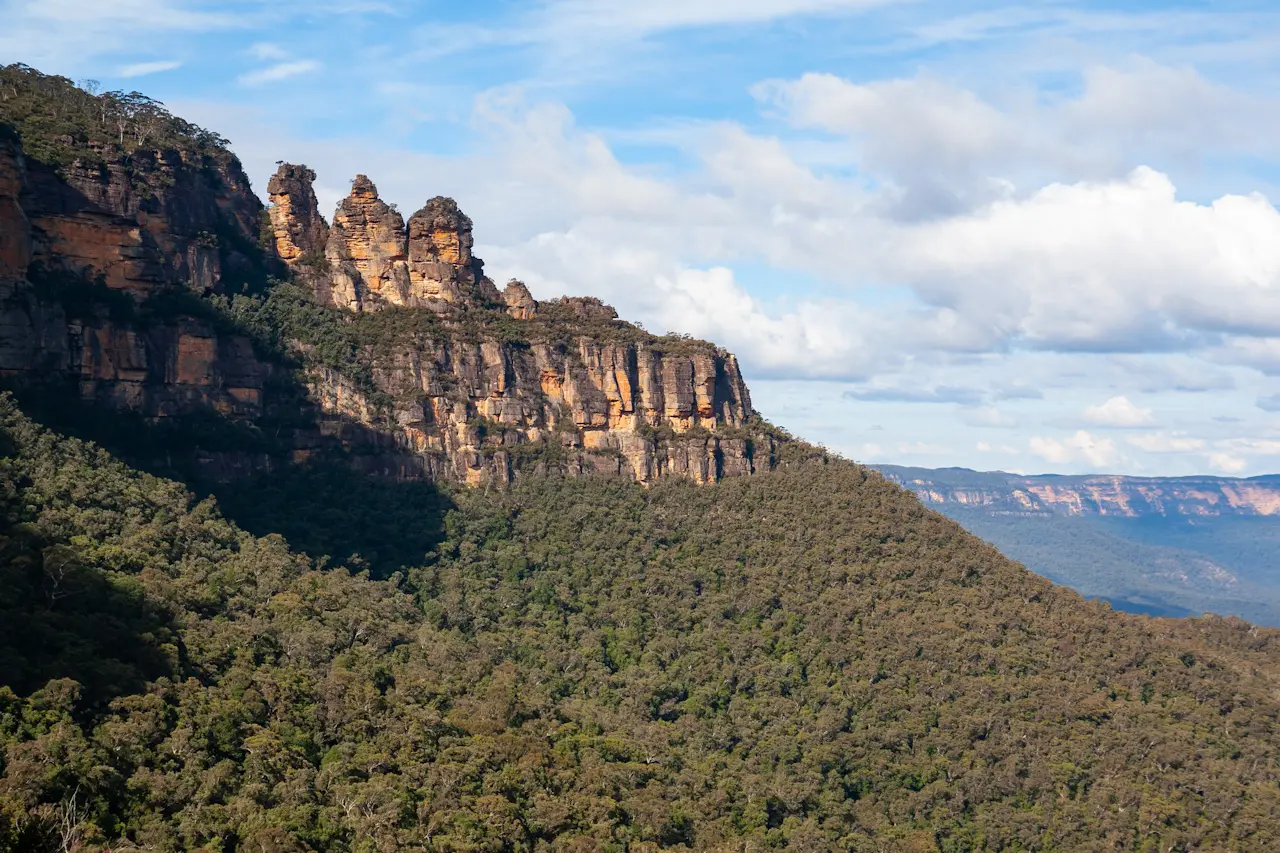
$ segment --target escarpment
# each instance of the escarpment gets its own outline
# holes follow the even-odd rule
[[[184,312],[174,294],[197,303],[201,294],[219,292],[230,275],[252,273],[262,262],[251,257],[261,208],[235,160],[190,165],[176,152],[146,152],[129,160],[97,166],[74,163],[62,173],[25,156],[17,134],[0,127],[0,354],[0,376],[24,384],[70,384],[82,398],[158,418],[205,409],[248,420],[262,414],[262,389],[272,367],[255,356],[248,336],[220,331],[206,312]]]
[[[303,183],[315,176],[304,167],[282,164],[271,185],[292,185],[287,210],[273,211],[277,254],[289,261],[322,304],[357,315],[404,309],[429,320],[429,330],[409,340],[383,337],[368,345],[369,380],[363,389],[333,369],[310,375],[309,388],[322,410],[364,424],[380,423],[406,457],[396,461],[395,474],[419,466],[424,473],[472,482],[509,478],[522,462],[619,473],[645,482],[672,473],[702,482],[751,473],[758,464],[772,465],[772,438],[750,433],[754,420],[749,395],[734,356],[707,343],[651,336],[617,319],[615,310],[588,296],[537,303],[523,283],[514,280],[500,293],[473,252],[472,222],[451,198],[431,198],[406,224],[365,175],[357,176],[334,216],[325,251],[327,266],[318,269],[288,255],[293,242],[280,236],[303,232],[319,212],[296,201],[315,197]]]
[[[348,464],[399,478],[427,477],[473,484],[509,480],[526,471],[605,472],[646,482],[672,475],[704,483],[777,465],[780,436],[755,416],[736,358],[708,342],[650,334],[619,319],[613,308],[589,296],[538,302],[518,280],[498,290],[473,250],[473,223],[451,198],[431,198],[406,221],[366,176],[357,176],[329,222],[319,211],[312,169],[283,162],[268,184],[269,208],[257,201],[236,159],[223,148],[137,150],[51,165],[24,155],[21,134],[6,132],[0,137],[0,373],[9,386],[56,386],[82,402],[134,412],[153,423],[213,412],[272,442],[213,466],[228,476],[264,466],[339,456]]]

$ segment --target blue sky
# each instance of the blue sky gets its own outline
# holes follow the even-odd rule
[[[1280,470],[1280,136],[1280,14],[1271,3],[1000,3],[873,0],[549,0],[455,3],[352,0],[203,3],[180,0],[0,0],[0,59],[146,93],[230,138],[260,191],[278,159],[312,165],[326,214],[360,171],[405,210],[438,193],[453,194],[477,223],[477,248],[495,280],[520,276],[539,297],[598,294],[653,331],[678,330],[713,339],[739,354],[758,408],[773,421],[862,461],[1034,471],[1249,475]]]

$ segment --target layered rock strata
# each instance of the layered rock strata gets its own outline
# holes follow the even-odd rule
[[[645,482],[674,474],[705,483],[773,466],[773,441],[748,429],[753,422],[749,395],[733,356],[710,347],[677,353],[637,343],[608,344],[582,336],[570,344],[534,343],[522,346],[488,339],[472,342],[456,337],[396,350],[375,364],[374,375],[378,390],[396,401],[389,411],[382,411],[354,383],[329,370],[311,375],[311,394],[325,412],[359,424],[382,424],[382,430],[393,435],[399,451],[419,461],[397,460],[396,466],[419,464],[426,473],[470,483],[509,479],[519,468],[553,464],[573,470],[607,471]]]
[[[341,447],[351,465],[392,476],[442,478],[470,484],[508,480],[525,470],[604,471],[646,482],[673,475],[705,483],[775,465],[774,441],[756,426],[748,392],[733,356],[707,343],[651,336],[618,320],[614,310],[597,299],[577,296],[539,304],[521,282],[512,281],[500,294],[473,253],[472,223],[451,199],[434,198],[405,223],[365,176],[358,177],[328,227],[317,210],[311,169],[284,164],[272,179],[267,235],[277,257],[325,303],[353,312],[429,308],[427,332],[381,340],[358,355],[368,374],[309,366],[288,394],[289,369],[256,355],[249,338],[186,313],[141,319],[137,311],[83,310],[27,277],[29,270],[53,270],[99,279],[142,304],[168,287],[218,291],[233,253],[215,239],[199,242],[192,233],[231,234],[236,245],[245,245],[262,210],[233,171],[202,186],[165,152],[133,158],[168,177],[136,170],[132,183],[166,185],[168,196],[134,196],[108,165],[93,185],[88,169],[73,165],[66,182],[42,166],[25,163],[16,137],[0,136],[0,374],[16,382],[65,380],[83,399],[159,418],[209,411],[263,426],[283,406],[294,406],[295,416],[271,421],[270,428],[295,461]],[[278,461],[251,455],[214,461],[220,476],[238,475]],[[307,345],[294,343],[307,365]],[[295,411],[305,391],[307,412]]]
[[[21,200],[31,228],[32,261],[50,269],[100,276],[107,286],[143,297],[158,285],[181,284],[203,292],[219,291],[225,277],[244,277],[254,265],[249,253],[259,239],[262,208],[239,164],[233,157],[196,157],[173,151],[141,151],[128,158],[96,163],[74,163],[60,172],[31,160],[25,164],[25,192]]]
[[[923,502],[934,505],[949,505],[978,508],[997,514],[1084,516],[1105,516],[1119,518],[1245,516],[1280,516],[1280,476],[1267,476],[1248,479],[1209,476],[1160,478],[1105,475],[1064,476],[1060,475],[1029,476],[950,469],[942,471],[891,466],[877,466],[889,478],[914,491]]]
[[[328,242],[329,228],[319,211],[313,186],[316,178],[315,172],[306,167],[283,164],[267,185],[270,204],[269,212],[275,246],[278,256],[287,263],[317,261],[323,256]]]
[[[366,175],[356,175],[349,196],[341,202],[326,233],[316,223],[323,223],[312,186],[316,174],[306,167],[283,163],[269,183],[273,205],[270,212],[277,256],[294,267],[305,266],[322,251],[326,268],[301,270],[300,274],[312,283],[321,301],[347,310],[372,311],[391,306],[428,307],[443,311],[461,303],[500,303],[501,295],[483,272],[483,263],[473,255],[472,223],[452,198],[433,197],[405,223],[400,213],[380,198],[376,186]]]
[[[214,231],[247,241],[260,211],[237,164],[224,164],[225,171],[197,170],[172,153],[139,153],[126,176],[120,163],[96,169],[73,164],[64,180],[45,165],[25,159],[17,136],[0,127],[0,376],[27,382],[68,381],[87,399],[157,418],[207,409],[249,420],[262,414],[262,390],[271,368],[256,358],[248,337],[217,332],[208,321],[179,313],[162,321],[141,322],[125,312],[74,310],[27,280],[32,264],[45,279],[68,275],[95,279],[140,299],[168,286],[218,290],[226,260],[249,264],[236,250],[220,251]]]

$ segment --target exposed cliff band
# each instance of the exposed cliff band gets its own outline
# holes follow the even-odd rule
[[[295,435],[295,460],[335,444],[359,451],[360,464],[398,477],[430,476],[471,483],[508,479],[520,470],[554,466],[571,472],[608,471],[644,481],[675,474],[703,483],[773,465],[773,440],[756,427],[747,389],[733,355],[704,342],[655,337],[618,320],[612,308],[586,296],[539,304],[519,281],[499,292],[473,252],[473,224],[452,198],[434,197],[405,222],[366,176],[358,176],[328,225],[318,210],[312,169],[283,163],[268,185],[271,206],[264,211],[231,157],[223,174],[196,173],[163,152],[134,160],[164,174],[142,173],[167,191],[141,199],[118,187],[111,164],[95,172],[72,168],[68,180],[24,166],[20,146],[11,138],[0,149],[0,217],[6,225],[0,248],[0,279],[18,280],[33,263],[96,279],[143,300],[169,286],[185,285],[201,293],[221,291],[228,269],[241,262],[216,235],[238,246],[251,246],[260,220],[271,264],[280,262],[325,305],[357,314],[393,309],[428,309],[432,333],[389,340],[365,352],[372,381],[357,382],[340,369],[309,366],[304,380],[321,417],[316,429]],[[26,284],[10,284],[0,324],[0,375],[61,375],[77,383],[82,396],[158,418],[208,409],[256,422],[268,410],[268,378],[281,368],[256,355],[248,340],[190,316],[144,328],[106,313],[70,317],[61,305],[37,298]],[[308,345],[295,342],[305,364]]]

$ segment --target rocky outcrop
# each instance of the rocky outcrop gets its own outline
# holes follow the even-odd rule
[[[773,440],[752,432],[752,408],[734,356],[707,345],[691,346],[685,351],[666,351],[646,343],[608,343],[582,336],[570,344],[534,343],[528,345],[442,336],[431,343],[397,348],[376,362],[373,373],[379,395],[395,401],[389,411],[380,410],[369,393],[335,372],[320,370],[311,375],[311,394],[326,414],[391,433],[401,454],[420,458],[417,467],[431,474],[470,483],[510,479],[518,470],[553,465],[575,471],[607,471],[645,482],[674,474],[705,483],[773,466]]]
[[[507,307],[507,313],[514,318],[521,320],[532,320],[537,313],[537,304],[525,284],[513,279],[505,287],[502,294],[503,301]]]
[[[451,198],[435,197],[409,219],[407,236],[412,304],[428,304],[433,301],[456,303],[478,298],[492,302],[499,298],[495,287],[483,276],[483,263],[473,256],[472,222]]]
[[[247,336],[220,334],[209,322],[189,316],[176,316],[165,322],[138,323],[112,317],[107,311],[78,316],[70,315],[63,305],[43,299],[23,283],[0,283],[0,376],[23,383],[68,383],[82,399],[156,418],[210,411],[250,421],[263,413],[263,388],[273,368],[257,358]]]
[[[615,309],[592,297],[567,297],[540,304],[515,280],[500,294],[473,253],[472,223],[451,199],[435,197],[405,223],[367,177],[358,175],[327,229],[316,207],[311,169],[284,163],[269,183],[272,204],[264,237],[297,282],[313,288],[320,301],[351,311],[430,309],[378,328],[407,328],[366,343],[350,370],[321,365],[303,341],[293,341],[304,372],[258,356],[248,337],[190,312],[154,307],[165,288],[219,290],[233,244],[244,246],[260,208],[233,171],[220,178],[195,176],[181,158],[137,153],[132,159],[160,172],[135,172],[128,183],[110,163],[94,179],[89,168],[73,167],[66,182],[47,169],[33,176],[15,139],[0,140],[0,376],[12,384],[62,383],[82,399],[160,419],[209,411],[271,431],[276,457],[257,450],[212,459],[210,473],[233,477],[290,458],[303,461],[319,451],[345,448],[349,465],[395,477],[433,477],[466,483],[505,482],[525,471],[607,472],[645,482],[674,475],[705,483],[774,466],[775,442],[756,419],[734,356],[705,342],[653,336],[618,320]],[[104,280],[125,302],[84,305],[60,299],[58,271]],[[148,197],[138,189],[151,182],[166,189]]]
[[[953,469],[940,471],[892,466],[876,466],[887,477],[908,488],[927,504],[980,508],[995,514],[1136,517],[1280,516],[1280,477],[1268,476],[1246,479],[1204,476],[1199,477],[1155,478],[1118,476],[1024,476]]]
[[[261,263],[253,256],[259,235],[262,205],[253,194],[238,161],[230,155],[197,157],[178,152],[141,150],[126,159],[74,163],[59,172],[44,164],[28,161],[22,204],[31,225],[33,261],[46,267],[101,278],[109,287],[144,296],[157,286],[180,284],[205,292],[221,291],[225,278],[240,279],[250,276]]]
[[[407,305],[409,293],[408,257],[404,221],[400,214],[380,199],[375,184],[364,175],[359,175],[353,180],[351,194],[342,201],[334,217],[325,253],[331,275],[329,282],[320,284],[318,292],[322,300],[339,307],[357,311],[373,310],[386,305]]]
[[[167,286],[218,290],[225,259],[237,252],[220,252],[214,230],[247,241],[258,209],[237,164],[199,172],[175,154],[139,152],[128,166],[116,162],[97,169],[73,165],[64,180],[46,166],[25,159],[16,136],[0,133],[0,376],[25,383],[70,383],[81,397],[158,418],[208,409],[248,420],[262,415],[262,392],[271,367],[257,359],[247,337],[216,332],[208,321],[177,312],[163,319],[150,315],[144,323],[129,312],[66,306],[26,279],[33,262],[44,279],[70,274],[95,279],[142,299]]]
[[[315,206],[314,173],[308,168],[283,163],[269,185],[272,200],[271,217],[277,254],[294,266],[316,256],[322,244],[326,268],[297,271],[309,281],[321,301],[351,311],[373,311],[392,306],[425,307],[444,312],[465,304],[501,304],[502,296],[483,272],[483,263],[473,255],[472,223],[452,198],[434,197],[405,222],[396,209],[382,200],[373,182],[365,175],[355,177],[350,195],[340,203],[327,235]]]
[[[288,264],[318,260],[323,256],[328,242],[329,228],[319,211],[318,203],[313,186],[316,176],[315,172],[306,166],[282,163],[267,185],[271,205],[269,212],[276,254]]]

